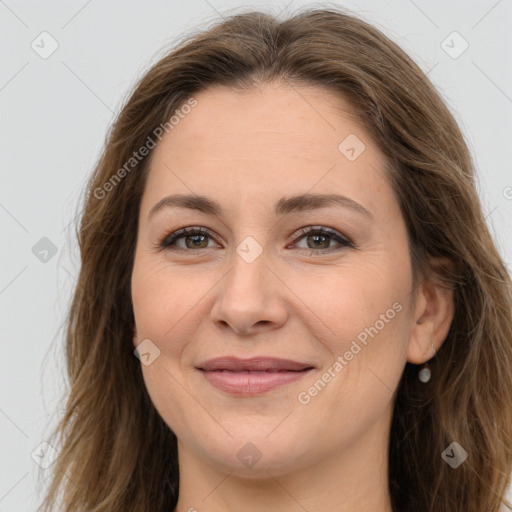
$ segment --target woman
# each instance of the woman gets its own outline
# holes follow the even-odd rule
[[[88,186],[80,228],[81,270],[69,318],[66,346],[71,393],[57,433],[63,440],[44,508],[48,511],[62,492],[62,511],[364,511],[497,512],[503,504],[512,462],[512,335],[510,278],[486,226],[475,187],[471,157],[458,125],[425,75],[400,48],[373,27],[337,8],[304,11],[283,22],[257,11],[233,16],[181,43],[144,75],[115,122],[102,156]]]

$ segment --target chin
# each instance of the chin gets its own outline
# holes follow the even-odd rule
[[[252,435],[248,431],[243,436],[239,433],[228,440],[219,440],[198,447],[203,457],[210,460],[212,464],[225,471],[248,478],[261,479],[268,479],[270,473],[274,475],[285,474],[298,467],[301,459],[311,456],[311,452],[305,439],[300,440],[298,436],[294,436],[288,431],[279,436],[268,435],[271,430],[266,429]]]

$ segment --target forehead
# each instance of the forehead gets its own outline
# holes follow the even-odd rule
[[[168,193],[192,193],[215,196],[228,207],[234,198],[237,204],[244,200],[260,202],[274,202],[283,196],[309,192],[324,193],[339,192],[367,205],[370,210],[377,199],[385,206],[382,195],[388,194],[388,201],[393,201],[392,192],[385,180],[383,171],[384,157],[366,131],[352,113],[349,103],[332,92],[320,87],[282,83],[264,85],[242,92],[217,85],[194,95],[197,103],[162,139],[154,149],[143,203],[155,202]]]
[[[331,91],[310,86],[280,82],[263,84],[246,91],[241,91],[219,86],[212,87],[194,96],[198,104],[179,123],[166,138],[168,145],[181,146],[184,151],[193,147],[208,150],[211,158],[229,151],[233,158],[242,158],[247,151],[258,150],[262,159],[268,159],[268,151],[262,152],[262,144],[268,145],[268,149],[281,149],[280,154],[292,148],[294,157],[320,157],[324,159],[337,154],[340,136],[349,131],[358,132],[361,138],[367,138],[358,125],[354,115],[349,114],[350,105]]]

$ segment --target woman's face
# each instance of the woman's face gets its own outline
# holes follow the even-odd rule
[[[406,230],[396,197],[383,175],[384,158],[363,128],[339,110],[345,103],[323,90],[302,85],[290,86],[281,83],[242,93],[221,87],[211,88],[196,95],[197,105],[170,130],[155,148],[141,205],[132,286],[136,331],[133,346],[141,345],[143,378],[155,407],[179,439],[180,457],[186,455],[244,475],[272,469],[275,475],[351,453],[368,460],[388,436],[394,394],[407,359],[414,316],[411,291],[411,271]],[[170,235],[186,227],[192,231],[173,239]]]

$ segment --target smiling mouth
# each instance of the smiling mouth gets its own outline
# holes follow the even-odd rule
[[[297,381],[310,372],[312,368],[301,370],[252,371],[211,370],[213,371],[200,370],[210,384],[219,389],[233,394],[244,395],[251,395],[263,393],[284,385]]]
[[[236,395],[255,395],[267,392],[278,387],[295,382],[311,372],[315,368],[310,365],[289,360],[266,358],[254,358],[247,361],[229,357],[211,360],[195,368],[200,371],[209,383],[222,391]]]

